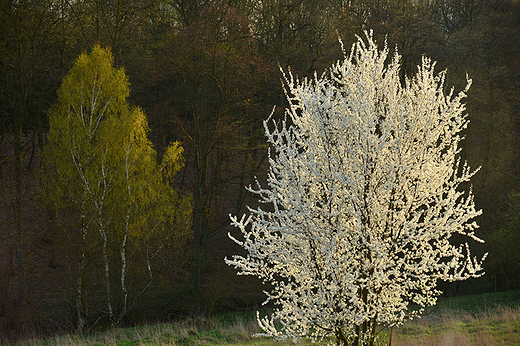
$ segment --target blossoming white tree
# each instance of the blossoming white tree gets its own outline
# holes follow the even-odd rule
[[[308,336],[317,339],[327,336],[335,336],[338,344],[374,344],[379,325],[394,326],[415,315],[407,310],[412,302],[421,306],[434,305],[440,292],[436,287],[438,280],[453,281],[482,276],[482,259],[471,258],[468,243],[458,247],[449,242],[453,234],[460,234],[481,242],[474,234],[477,224],[472,220],[482,212],[475,209],[472,192],[461,190],[475,173],[459,157],[460,132],[469,124],[462,101],[471,83],[470,79],[464,91],[454,95],[453,90],[446,96],[443,91],[445,73],[434,74],[435,63],[424,57],[414,78],[399,80],[400,58],[397,52],[387,64],[388,49],[379,50],[370,33],[366,33],[366,41],[359,38],[348,56],[334,65],[322,76],[300,82],[291,75],[284,76],[289,107],[282,122],[264,121],[265,133],[271,146],[268,188],[249,189],[260,196],[260,201],[271,206],[267,209],[249,209],[249,216],[231,217],[232,222],[243,234],[243,241],[229,236],[249,253],[246,257],[236,255],[225,262],[241,270],[239,274],[256,276],[273,285],[266,302],[272,301],[277,307],[270,318],[257,318],[266,335],[279,338]]]

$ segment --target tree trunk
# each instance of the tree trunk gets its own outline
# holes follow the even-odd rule
[[[101,197],[95,203],[97,211],[97,223],[101,237],[103,242],[102,247],[104,267],[104,277],[106,293],[107,305],[110,326],[112,327],[114,323],[114,319],[113,310],[111,302],[110,274],[109,269],[108,242],[108,235],[110,220],[110,216],[105,223],[103,212],[105,200],[110,190],[110,180],[105,165],[108,148],[101,162],[101,180],[99,183],[102,187]]]
[[[194,228],[193,249],[193,257],[192,280],[192,292],[196,297],[200,292],[201,274],[203,251],[203,242],[205,210],[204,203],[205,180],[203,176],[206,172],[198,172],[199,177],[197,178],[198,183],[195,187],[195,200],[193,214],[194,220],[193,224]]]
[[[110,282],[109,269],[108,252],[107,243],[108,243],[106,230],[100,229],[99,231],[102,237],[103,243],[103,251],[104,271],[104,275],[106,294],[108,313],[109,317],[110,325],[113,326],[113,311],[111,303],[111,297]]]
[[[3,166],[4,162],[8,160],[8,157],[3,155],[3,148],[5,136],[5,132],[2,132],[1,136],[0,137],[0,180],[4,179],[3,178]]]
[[[126,256],[126,244],[128,236],[129,229],[130,213],[130,207],[128,207],[126,216],[125,221],[125,226],[122,243],[121,244],[120,257],[121,255],[121,270],[120,277],[122,297],[122,303],[121,310],[119,314],[118,318],[115,324],[119,324],[122,319],[123,319],[127,312],[127,307],[128,293],[126,287],[126,269],[127,265]]]
[[[13,207],[14,211],[15,227],[15,247],[18,270],[18,290],[19,306],[25,306],[27,302],[26,279],[26,273],[24,261],[23,244],[23,228],[21,211],[22,213],[22,196],[23,190],[22,186],[23,182],[23,143],[21,119],[17,119],[14,131],[14,144],[15,166],[15,202]]]
[[[81,334],[85,325],[86,315],[85,317],[84,304],[85,304],[83,294],[83,276],[84,264],[86,235],[87,231],[84,219],[83,211],[82,210],[81,221],[81,238],[80,253],[78,263],[78,268],[76,284],[76,308],[78,323],[76,331]]]
[[[196,296],[200,295],[201,276],[201,272],[203,261],[204,237],[208,230],[208,210],[207,181],[208,159],[210,152],[210,138],[207,120],[209,116],[209,111],[207,90],[203,86],[199,86],[197,93],[197,104],[193,114],[198,137],[194,147],[196,163],[196,182],[194,188],[194,202],[193,217],[194,237],[193,241],[194,251],[192,279],[192,293]]]

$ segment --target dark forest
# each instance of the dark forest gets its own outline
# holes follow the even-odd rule
[[[476,219],[480,227],[475,233],[486,242],[471,244],[476,257],[488,252],[483,277],[457,283],[439,283],[445,296],[520,290],[520,2],[516,0],[265,0],[0,0],[0,299],[0,333],[10,337],[35,332],[47,335],[60,331],[84,331],[234,311],[258,309],[264,299],[261,281],[239,275],[224,263],[224,257],[243,251],[226,236],[237,230],[230,226],[229,214],[240,215],[259,201],[244,188],[257,180],[265,181],[268,168],[267,147],[262,122],[275,108],[273,117],[282,117],[286,102],[282,85],[280,68],[302,78],[319,74],[343,55],[338,37],[347,48],[371,28],[378,43],[402,54],[402,75],[413,75],[424,54],[437,62],[436,71],[447,70],[446,88],[464,89],[467,75],[474,81],[465,101],[470,122],[465,134],[461,156],[473,168],[482,167],[472,180],[476,206],[484,212]],[[61,180],[60,155],[54,155],[49,144],[67,136],[50,132],[52,115],[60,113],[61,96],[80,82],[71,71],[80,62],[79,55],[98,51],[111,52],[113,76],[108,79],[121,94],[117,112],[132,115],[134,123],[111,122],[104,134],[103,145],[124,148],[123,134],[132,126],[146,161],[133,169],[142,171],[134,180],[110,180],[114,186],[108,199],[92,200],[92,210],[78,207],[82,202],[74,181]],[[126,162],[123,148],[112,159],[114,170]],[[130,186],[152,186],[140,195],[130,195]],[[98,187],[105,183],[104,171],[91,171],[92,179],[101,176]],[[98,201],[107,201],[102,212]]]

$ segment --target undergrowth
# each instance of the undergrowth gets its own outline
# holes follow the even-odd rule
[[[520,291],[478,295],[445,299],[440,300],[437,306],[429,310],[420,318],[406,323],[401,327],[383,331],[382,339],[386,345],[391,331],[392,337],[392,345],[455,345],[459,346],[480,345],[520,345]],[[205,318],[191,318],[179,322],[138,326],[130,328],[118,328],[95,334],[67,334],[46,339],[38,338],[30,338],[12,345],[28,346],[60,345],[115,345],[120,346],[145,345],[294,345],[293,341],[278,342],[271,339],[253,337],[252,335],[261,332],[257,324],[255,315],[251,313],[235,313],[222,315],[211,319]],[[310,341],[298,340],[295,345],[309,345]],[[327,341],[313,345],[326,345]]]

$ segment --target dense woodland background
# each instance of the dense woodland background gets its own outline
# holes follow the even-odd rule
[[[468,74],[474,81],[466,102],[470,120],[462,155],[472,167],[483,167],[472,180],[477,206],[483,210],[478,234],[487,243],[471,245],[479,254],[490,252],[485,264],[486,275],[481,279],[455,284],[440,284],[447,295],[520,289],[520,66],[520,2],[516,0],[247,0],[212,1],[189,0],[0,0],[0,293],[0,331],[5,337],[33,332],[47,333],[77,328],[73,301],[80,237],[74,212],[54,212],[42,187],[48,178],[40,165],[40,154],[47,144],[48,111],[56,101],[58,87],[80,53],[91,50],[97,43],[111,49],[116,66],[124,68],[130,80],[130,102],[145,110],[151,130],[149,134],[160,159],[170,141],[181,140],[186,164],[170,183],[191,201],[191,213],[186,227],[171,226],[162,236],[143,225],[141,232],[157,249],[150,258],[138,244],[129,250],[128,287],[129,309],[121,325],[256,308],[263,300],[261,284],[256,279],[240,277],[222,259],[240,250],[227,237],[230,213],[239,214],[256,201],[243,189],[257,178],[262,182],[267,170],[267,149],[261,123],[276,105],[275,117],[282,115],[285,103],[278,65],[302,77],[319,74],[342,55],[338,35],[348,48],[365,29],[373,29],[379,43],[398,48],[403,60],[402,74],[412,75],[423,54],[437,61],[437,70],[448,69],[447,85],[462,90]],[[86,330],[107,327],[99,235],[93,233],[88,239],[85,297]],[[118,266],[115,245],[111,248],[114,264]],[[114,293],[116,306],[121,299]]]

